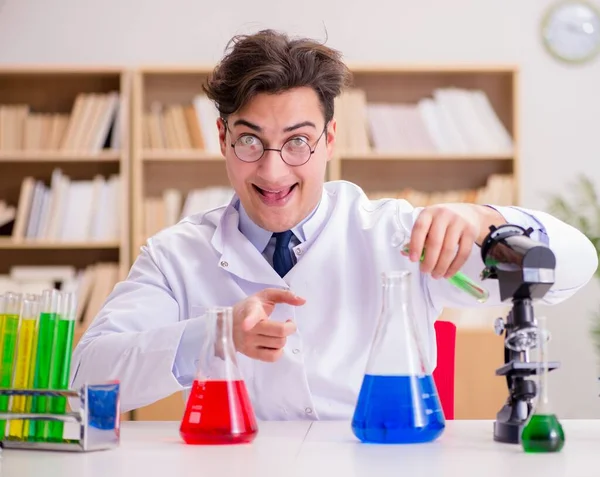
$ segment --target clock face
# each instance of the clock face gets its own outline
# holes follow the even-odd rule
[[[584,1],[568,0],[559,3],[551,8],[545,16],[542,27],[542,35],[545,46],[554,56],[563,61],[573,63],[581,63],[591,59],[600,51],[600,14],[591,4]]]

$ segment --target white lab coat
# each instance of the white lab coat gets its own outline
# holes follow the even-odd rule
[[[233,304],[266,287],[288,288],[308,300],[304,306],[277,305],[270,319],[278,321],[294,320],[299,330],[288,338],[283,356],[275,363],[256,361],[238,353],[238,362],[258,418],[267,420],[318,419],[350,419],[362,380],[381,304],[381,272],[404,268],[412,271],[412,296],[430,364],[436,360],[434,322],[444,307],[481,306],[443,280],[435,280],[420,273],[418,267],[389,245],[396,226],[396,216],[410,230],[420,210],[401,200],[369,200],[357,185],[340,181],[326,183],[321,206],[328,208],[326,222],[309,248],[303,252],[303,243],[295,248],[298,263],[281,279],[257,249],[238,230],[238,213],[233,203],[185,219],[148,240],[134,264],[127,279],[116,286],[96,318],[80,341],[73,355],[73,387],[115,379],[121,382],[121,405],[123,411],[145,406],[191,385],[191,376],[174,376],[174,364],[177,353],[187,353],[191,370],[201,339],[182,341],[184,330],[200,319],[208,306]],[[572,295],[592,277],[597,265],[595,249],[581,232],[544,213],[525,211],[534,216],[544,229],[557,259],[556,282],[544,301],[554,304]],[[474,246],[464,272],[476,280],[483,267],[478,247]],[[501,208],[508,221],[526,226],[533,222],[523,209]],[[496,280],[483,283],[492,293],[487,305],[500,305]]]

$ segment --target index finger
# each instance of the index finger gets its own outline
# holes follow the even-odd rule
[[[411,236],[409,254],[410,252],[410,260],[414,262],[418,261],[422,255],[424,245],[432,222],[432,217],[430,213],[423,210],[417,219],[412,229]]]
[[[256,294],[260,299],[274,303],[286,303],[292,305],[300,305],[304,304],[306,300],[296,295],[289,290],[273,288],[266,288]]]

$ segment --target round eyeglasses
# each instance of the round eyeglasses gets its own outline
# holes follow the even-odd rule
[[[244,133],[234,142],[231,145],[237,158],[244,162],[250,163],[255,162],[261,159],[266,151],[274,151],[278,152],[285,163],[291,166],[300,166],[308,162],[315,150],[318,143],[325,132],[327,124],[312,148],[304,138],[296,136],[287,140],[280,149],[270,148],[265,148],[263,142],[255,135],[248,133]],[[227,129],[231,134],[226,120],[223,120]]]

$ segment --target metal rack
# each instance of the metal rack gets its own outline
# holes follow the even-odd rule
[[[0,396],[21,396],[34,397],[38,396],[61,397],[68,399],[73,409],[63,414],[45,413],[21,413],[9,411],[0,413],[0,421],[7,420],[29,420],[75,422],[79,428],[78,438],[70,439],[62,439],[62,441],[36,441],[6,437],[0,441],[0,447],[7,449],[21,449],[82,452],[113,449],[120,445],[120,423],[119,382],[96,385],[84,385],[80,390],[45,390],[0,388]]]

